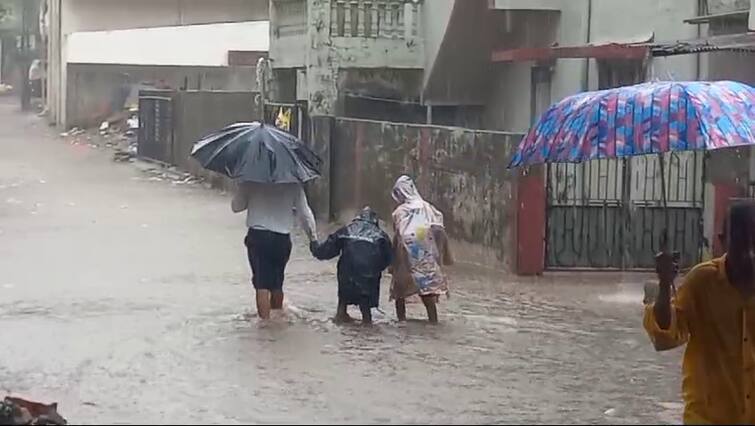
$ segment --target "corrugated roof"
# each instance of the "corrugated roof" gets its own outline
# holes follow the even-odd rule
[[[537,48],[504,49],[493,51],[490,59],[494,62],[508,62],[550,60],[564,58],[628,59],[639,59],[646,56],[661,57],[722,51],[755,53],[755,33],[711,36],[698,39],[666,42],[593,44],[580,46],[560,46]]]
[[[695,40],[660,43],[651,44],[651,51],[653,56],[660,57],[677,55],[724,51],[755,53],[755,33],[712,36]]]
[[[719,13],[700,16],[684,20],[685,23],[692,24],[704,24],[709,23],[713,21],[725,19],[747,19],[749,14],[749,10],[745,9],[746,10],[739,10]]]

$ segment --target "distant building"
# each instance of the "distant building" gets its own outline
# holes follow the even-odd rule
[[[69,78],[68,74],[69,44],[72,34],[80,32],[102,31],[217,23],[225,23],[267,20],[269,8],[267,0],[47,0],[46,27],[43,32],[47,34],[47,89],[48,95],[47,104],[49,116],[52,121],[62,126],[69,124],[67,115]]]
[[[66,125],[84,127],[97,125],[112,114],[125,109],[124,102],[132,102],[135,106],[139,88],[150,87],[167,89],[198,90],[256,91],[256,58],[267,56],[269,31],[267,21],[240,22],[147,28],[110,31],[77,32],[70,35],[68,40]],[[236,57],[238,53],[257,56],[245,59],[240,63]]]

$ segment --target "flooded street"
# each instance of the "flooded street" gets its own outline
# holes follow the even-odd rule
[[[150,180],[133,165],[112,163],[111,152],[64,142],[39,119],[17,114],[15,105],[0,104],[0,286],[0,383],[5,391],[60,403],[60,412],[73,423],[528,423],[677,423],[681,420],[680,373],[681,352],[656,355],[641,327],[642,287],[648,276],[608,274],[594,275],[555,274],[531,281],[463,266],[453,270],[452,297],[441,304],[441,325],[435,328],[416,321],[400,326],[387,299],[387,281],[376,327],[336,326],[330,320],[336,305],[335,264],[313,261],[300,239],[296,245],[287,278],[288,315],[262,327],[253,319],[253,297],[243,244],[244,216],[231,214],[228,196],[201,186]],[[423,308],[410,305],[410,317],[423,318]]]

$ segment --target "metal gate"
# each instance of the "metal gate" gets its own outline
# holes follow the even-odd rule
[[[137,153],[141,157],[161,161],[167,163],[171,161],[174,138],[173,107],[172,91],[141,91],[139,98],[139,124]]]
[[[660,250],[660,240],[665,224],[665,213],[662,204],[660,166],[657,156],[642,156],[622,159],[595,160],[581,164],[553,164],[548,166],[546,185],[547,195],[546,267],[552,269],[564,268],[633,269],[654,268],[654,254]],[[702,256],[703,242],[704,153],[697,152],[666,153],[665,164],[670,249],[681,252],[681,261],[684,266],[690,266],[698,262]]]

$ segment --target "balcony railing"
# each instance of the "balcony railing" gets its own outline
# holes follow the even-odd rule
[[[395,39],[408,39],[417,36],[418,30],[419,14],[421,10],[420,0],[391,1],[387,0],[332,0],[331,5],[331,36],[336,37],[380,38]]]

